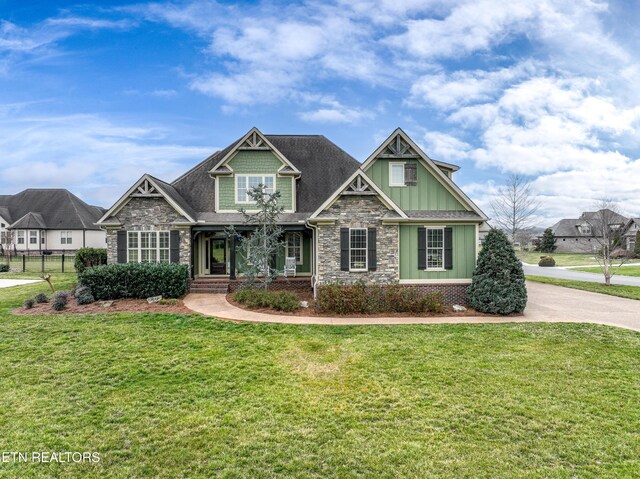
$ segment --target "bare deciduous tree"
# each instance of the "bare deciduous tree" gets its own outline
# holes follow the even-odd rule
[[[533,227],[533,220],[541,205],[532,192],[530,182],[520,175],[514,174],[509,177],[504,185],[500,186],[497,193],[491,203],[494,216],[493,221],[498,228],[503,230],[510,238],[512,242],[516,240],[518,232]]]
[[[623,225],[621,221],[622,216],[616,204],[610,200],[604,199],[597,202],[595,206],[596,212],[584,213],[581,217],[587,227],[588,231],[582,231],[583,234],[587,234],[595,241],[595,247],[594,256],[603,273],[606,285],[610,285],[617,268],[623,265],[632,256],[622,249],[620,231]]]

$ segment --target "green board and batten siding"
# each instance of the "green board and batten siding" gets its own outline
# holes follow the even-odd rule
[[[427,271],[418,269],[418,226],[437,227],[433,225],[424,225],[411,224],[407,225],[400,225],[400,280],[440,280],[471,279],[476,261],[476,225],[446,225],[452,227],[453,255],[453,269],[442,271]]]
[[[277,171],[282,167],[282,163],[271,151],[244,151],[240,150],[227,164],[233,170],[234,175],[226,176],[220,175],[218,181],[219,193],[218,191],[219,210],[231,211],[235,212],[241,208],[250,209],[251,205],[235,203],[235,174],[271,174],[276,175],[275,179],[276,183],[275,187],[281,194],[280,204],[287,210],[293,210],[292,191],[292,182],[296,181],[289,176],[277,177]]]
[[[466,209],[418,160],[390,160],[377,158],[365,172],[402,210],[462,210]],[[397,187],[389,186],[389,161],[401,161],[407,163],[417,164],[417,186],[401,186]]]

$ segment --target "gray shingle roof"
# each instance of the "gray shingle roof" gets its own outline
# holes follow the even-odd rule
[[[563,219],[559,221],[551,227],[554,236],[561,237],[592,237],[594,234],[585,233],[581,233],[579,227],[581,225],[590,225],[599,230],[599,220],[602,216],[597,212],[583,212],[579,218],[575,219]],[[605,214],[607,219],[612,223],[609,224],[618,224],[622,225],[627,223],[628,219],[623,216],[608,210]]]
[[[172,185],[165,182],[149,175],[158,185],[162,189],[164,193],[168,196],[186,212],[192,219],[196,219],[196,214],[193,209],[176,189]]]
[[[15,195],[0,195],[0,208],[5,208],[11,219],[2,216],[8,221],[17,220],[15,224],[26,220],[25,216],[31,213],[35,214],[27,221],[41,222],[44,226],[34,226],[43,229],[76,229],[99,230],[94,224],[107,211],[102,208],[89,205],[65,189],[27,189]],[[37,221],[33,218],[39,218]]]
[[[296,204],[298,213],[312,213],[360,166],[359,162],[322,135],[264,135],[302,174],[298,182]],[[214,182],[209,175],[209,171],[235,146],[238,140],[226,148],[214,154],[174,181],[172,185],[196,213],[199,219],[204,218],[203,214],[213,212],[215,208]]]
[[[419,218],[456,219],[463,220],[467,219],[472,220],[478,220],[483,218],[474,211],[442,210],[430,210],[426,211],[418,210],[409,210],[405,212],[410,219]]]
[[[10,226],[13,229],[46,229],[46,224],[41,214],[29,212]]]

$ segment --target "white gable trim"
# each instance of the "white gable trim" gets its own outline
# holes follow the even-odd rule
[[[145,174],[99,219],[96,225],[112,225],[115,223],[107,223],[106,221],[109,217],[117,214],[131,199],[136,193],[138,189],[145,181],[152,185],[159,194],[160,195],[150,195],[153,197],[162,197],[181,215],[191,223],[196,223],[196,221],[187,213],[168,195],[164,191],[160,185],[149,175]]]
[[[300,171],[263,135],[255,126],[250,131],[246,133],[226,155],[208,172],[212,175],[220,166],[226,166],[226,163],[232,159],[246,140],[254,134],[257,134],[272,152],[284,165],[277,171],[280,172],[286,165],[294,171],[284,174],[300,175]]]
[[[359,175],[369,186],[389,209],[397,212],[401,218],[408,218],[404,211],[371,180],[362,169],[358,169],[321,205],[310,217],[310,219],[315,219],[320,214],[334,203],[344,192]]]
[[[366,171],[393,139],[398,135],[412,147],[419,154],[419,160],[440,182],[443,186],[461,202],[464,206],[480,215],[483,220],[488,220],[487,216],[451,179],[438,167],[436,163],[425,154],[421,149],[401,128],[397,128],[367,159],[361,166],[362,171]]]

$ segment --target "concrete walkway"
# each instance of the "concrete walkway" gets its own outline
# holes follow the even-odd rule
[[[42,282],[42,280],[30,280],[10,279],[0,279],[0,288],[6,288],[23,285],[40,282]]]
[[[529,301],[524,315],[511,317],[457,316],[445,317],[386,317],[370,318],[328,317],[273,315],[240,309],[227,302],[224,295],[202,294],[189,294],[184,300],[184,304],[190,309],[208,316],[237,321],[296,324],[346,325],[419,324],[469,323],[551,322],[569,322],[602,324],[640,331],[640,301],[626,299],[578,290],[531,282],[527,282]]]
[[[523,268],[526,275],[531,275],[571,280],[584,281],[589,282],[604,283],[604,278],[603,274],[591,273],[556,267],[543,267],[523,263]],[[640,277],[625,276],[619,275],[614,275],[611,280],[612,284],[636,286],[640,286]]]

